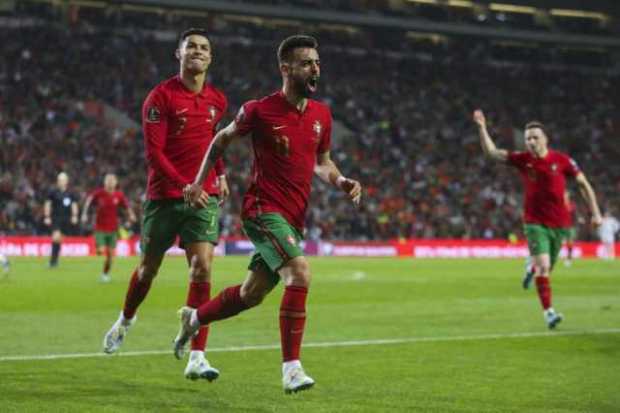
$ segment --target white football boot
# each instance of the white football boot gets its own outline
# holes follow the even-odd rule
[[[182,359],[186,351],[186,345],[192,337],[196,335],[200,327],[200,324],[197,319],[196,314],[196,309],[185,306],[179,309],[177,313],[180,319],[180,327],[177,335],[173,342],[173,350],[174,354],[177,359]]]
[[[552,308],[548,308],[550,309],[544,311],[544,318],[546,322],[549,329],[554,329],[563,319],[563,315],[560,313],[556,313],[554,309]]]
[[[135,316],[131,319],[128,320],[124,318],[122,311],[119,317],[110,329],[105,335],[103,341],[103,351],[108,354],[111,354],[117,351],[120,347],[130,327],[136,322],[137,316]]]
[[[191,351],[190,355],[184,374],[186,378],[192,380],[205,379],[210,382],[217,379],[220,373],[217,369],[213,368],[205,357],[203,351]]]
[[[286,394],[290,394],[309,389],[315,384],[315,381],[305,373],[299,361],[286,363],[283,367],[283,387]]]

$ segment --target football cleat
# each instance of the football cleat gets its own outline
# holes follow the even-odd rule
[[[195,357],[190,356],[188,363],[185,369],[184,374],[186,378],[192,380],[205,379],[210,382],[216,380],[219,376],[219,371],[211,366],[209,362],[205,358],[203,353],[200,353],[200,355]]]
[[[551,330],[556,328],[555,327],[563,320],[563,315],[560,313],[550,312],[545,314],[545,320],[549,329]]]
[[[135,316],[130,320],[125,320],[121,311],[120,316],[110,329],[105,335],[103,341],[103,349],[104,353],[111,354],[117,351],[120,347],[129,329],[136,321],[137,317]]]
[[[173,350],[174,354],[177,359],[182,359],[186,351],[186,346],[190,339],[197,334],[200,324],[193,326],[191,322],[192,315],[196,310],[190,307],[184,306],[179,309],[177,313],[180,319],[180,326],[179,331],[173,342]]]
[[[100,283],[107,283],[111,282],[111,276],[107,274],[102,273],[100,276],[100,280],[99,278]]]
[[[296,393],[302,391],[310,389],[315,383],[313,379],[306,374],[301,366],[296,366],[289,369],[284,373],[283,380],[283,387],[286,394]]]

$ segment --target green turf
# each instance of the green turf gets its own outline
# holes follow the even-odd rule
[[[325,347],[306,347],[303,352],[304,366],[318,384],[310,391],[286,397],[281,390],[279,349],[230,351],[231,346],[278,345],[278,310],[281,286],[260,307],[213,325],[209,344],[215,351],[208,358],[223,374],[217,382],[189,382],[182,377],[183,364],[167,354],[10,361],[9,356],[100,352],[102,336],[118,315],[135,258],[116,260],[111,285],[96,282],[101,263],[97,258],[62,260],[59,269],[47,270],[43,259],[13,259],[10,277],[0,280],[0,412],[132,412],[136,411],[219,412],[620,412],[620,262],[578,261],[569,269],[559,265],[553,278],[554,304],[567,318],[557,331],[547,334],[535,292],[520,289],[522,261],[509,260],[311,259],[314,278],[308,305],[309,316],[304,343],[327,343]],[[183,258],[167,259],[121,352],[168,350],[177,328],[175,310],[185,302],[187,275]],[[214,290],[240,281],[245,273],[247,258],[216,258]],[[404,339],[397,343],[333,346],[328,343],[385,339]],[[519,333],[535,333],[528,337],[514,337]]]

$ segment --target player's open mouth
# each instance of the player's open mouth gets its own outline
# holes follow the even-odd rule
[[[307,86],[310,92],[314,93],[317,89],[318,85],[318,82],[319,78],[317,77],[310,77],[307,82]]]

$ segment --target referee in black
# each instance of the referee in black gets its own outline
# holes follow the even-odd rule
[[[44,205],[44,224],[51,228],[52,238],[52,246],[49,267],[52,268],[57,267],[59,258],[63,236],[71,232],[71,227],[78,224],[78,205],[76,197],[67,189],[69,180],[68,175],[64,172],[60,172],[57,177],[56,187],[50,191]]]

